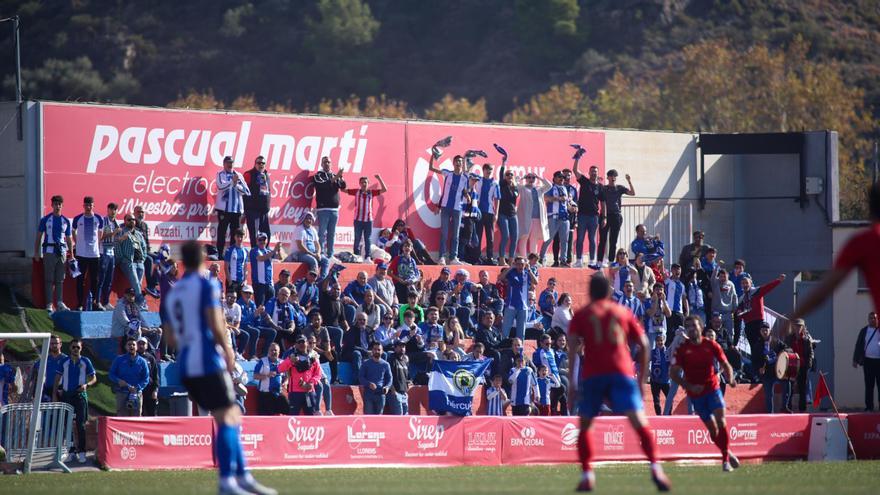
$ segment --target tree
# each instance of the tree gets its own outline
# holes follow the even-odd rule
[[[214,97],[213,90],[209,89],[204,92],[199,92],[192,89],[184,96],[179,94],[177,99],[167,104],[168,108],[180,108],[193,109],[216,110],[225,108],[225,104]]]
[[[41,67],[34,69],[22,69],[22,91],[25,98],[63,100],[109,101],[125,102],[128,96],[136,93],[139,88],[137,81],[128,73],[121,71],[115,73],[111,80],[105,80],[86,55],[70,60],[64,60],[52,58],[46,59]],[[4,80],[4,87],[14,88],[14,78],[10,76]]]
[[[327,115],[373,117],[398,118],[407,118],[412,116],[407,109],[406,102],[390,99],[383,94],[378,97],[372,96],[367,96],[362,105],[361,98],[355,95],[351,95],[347,98],[334,100],[324,99],[320,101],[316,107],[305,106],[304,112]]]
[[[560,86],[552,86],[547,92],[533,96],[526,104],[516,108],[504,117],[504,122],[527,124],[560,125],[567,125],[571,126],[582,125],[593,119],[588,107],[588,100],[580,89],[572,83],[566,83]]]
[[[452,94],[447,93],[440,101],[436,102],[429,108],[425,110],[424,114],[425,118],[430,120],[484,122],[487,120],[487,112],[485,99],[481,98],[472,104],[467,98],[460,98],[456,99]]]

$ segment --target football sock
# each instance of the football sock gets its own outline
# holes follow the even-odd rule
[[[649,427],[646,425],[641,428],[635,429],[640,439],[642,449],[650,462],[655,464],[656,460],[656,451],[652,433]]]
[[[220,424],[217,431],[216,444],[217,461],[220,475],[221,478],[230,478],[233,474],[233,465],[235,453],[235,444],[238,440],[236,427],[224,424]]]
[[[235,437],[235,448],[234,452],[235,470],[235,474],[237,477],[241,477],[245,475],[247,471],[245,458],[240,436],[241,426],[239,425],[235,427],[236,434]]]
[[[729,459],[729,436],[728,432],[726,428],[719,428],[719,430],[715,440],[716,445],[718,446],[721,452],[722,456],[722,461],[726,463]]]
[[[592,472],[591,466],[592,454],[591,438],[589,430],[585,429],[581,429],[578,438],[578,456],[581,463],[582,469],[585,472]]]

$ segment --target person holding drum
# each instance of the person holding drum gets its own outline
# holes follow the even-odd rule
[[[813,341],[808,331],[804,320],[799,318],[791,322],[794,331],[790,334],[786,340],[788,347],[792,353],[798,356],[799,367],[794,372],[793,378],[796,382],[799,397],[798,404],[798,412],[805,412],[806,408],[806,400],[809,390],[808,372],[812,368],[814,356]],[[791,410],[791,393],[789,397],[786,407]],[[793,371],[790,363],[786,368],[786,374]]]

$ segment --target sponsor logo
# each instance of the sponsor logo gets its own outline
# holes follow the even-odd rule
[[[144,432],[131,432],[113,431],[112,436],[112,445],[135,446],[141,446],[145,445]]]
[[[136,448],[132,446],[124,447],[120,450],[120,456],[122,460],[128,460],[130,461],[135,459],[137,454]]]
[[[675,439],[674,434],[672,429],[655,429],[654,431],[655,443],[658,445],[666,445],[675,446]]]
[[[705,445],[713,443],[708,431],[704,429],[690,429],[687,436],[689,445]]]
[[[757,429],[744,429],[734,426],[729,429],[729,435],[731,441],[757,441]]]
[[[770,432],[770,438],[788,439],[791,438],[799,438],[804,436],[804,432],[800,431],[796,431],[792,432]]]
[[[472,431],[467,433],[466,450],[473,452],[495,452],[497,448],[497,436],[495,432]]]
[[[520,429],[519,436],[510,438],[510,446],[518,447],[533,446],[538,446],[543,447],[545,444],[544,438],[537,436],[537,433],[534,427],[527,426]]]
[[[864,440],[875,441],[880,441],[880,423],[875,424],[875,432],[867,431],[864,434]]]
[[[603,442],[605,450],[624,450],[624,434],[623,427],[619,425],[611,425],[608,430],[603,433]]]
[[[262,433],[243,433],[239,436],[243,447],[249,447],[255,451],[258,447],[259,443],[263,442],[264,438]]]
[[[423,424],[421,419],[417,417],[411,417],[409,420],[409,432],[407,436],[408,439],[416,442],[419,449],[430,449],[437,448],[441,439],[444,437],[445,429],[442,425],[436,424]]]
[[[452,379],[454,387],[460,392],[466,395],[471,395],[476,384],[477,380],[473,373],[465,369],[458,369],[453,375],[453,379]]]
[[[561,434],[562,450],[573,450],[577,448],[579,430],[578,426],[573,423],[568,423],[562,428]]]
[[[163,445],[171,447],[212,446],[212,436],[204,434],[163,434]]]
[[[120,129],[112,125],[95,125],[86,171],[88,173],[96,173],[100,164],[107,159],[115,158],[129,164],[155,165],[159,163],[173,165],[183,164],[195,167],[203,167],[210,162],[221,168],[223,156],[233,156],[236,164],[243,166],[250,139],[252,121],[244,120],[238,129],[215,130],[150,128],[135,126]],[[295,136],[284,134],[263,134],[259,153],[267,158],[267,165],[270,170],[291,170],[294,164],[299,170],[316,171],[322,156],[332,156],[336,158],[335,162],[345,170],[359,173],[362,168],[368,142],[366,138],[369,125],[364,124],[334,136]]]
[[[304,426],[300,420],[295,417],[288,418],[288,432],[286,436],[286,441],[291,444],[299,451],[310,451],[317,450],[324,439],[326,434],[324,426]]]
[[[381,442],[386,438],[385,432],[380,432],[368,431],[365,423],[361,418],[357,418],[352,424],[347,426],[347,440],[350,447],[359,455],[376,455]]]

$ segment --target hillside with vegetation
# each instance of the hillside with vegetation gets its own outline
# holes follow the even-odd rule
[[[864,194],[880,110],[880,2],[869,0],[837,1],[803,0],[450,0],[442,2],[406,2],[387,0],[298,0],[161,2],[70,0],[57,2],[0,0],[2,16],[20,15],[24,95],[33,99],[116,102],[146,105],[480,121],[715,132],[838,130],[841,138],[842,212],[848,219],[865,217]],[[1,24],[1,44],[4,99],[14,97],[11,24]]]

